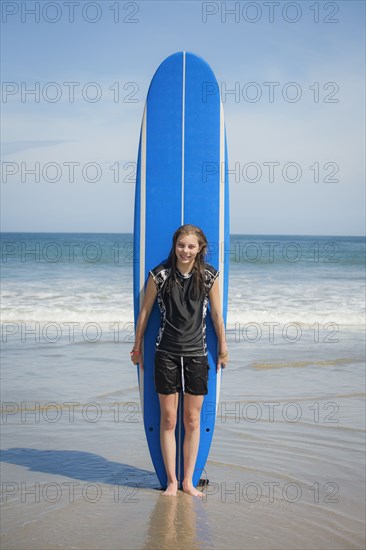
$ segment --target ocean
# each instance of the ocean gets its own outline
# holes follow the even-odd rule
[[[255,323],[299,323],[310,326],[317,322],[324,327],[327,322],[336,325],[359,326],[365,323],[364,283],[365,279],[365,241],[363,237],[335,237],[253,236],[231,235],[230,245],[224,252],[230,259],[228,325]],[[22,320],[26,322],[112,322],[126,323],[133,322],[132,296],[133,234],[51,233],[2,233],[2,314],[4,323]],[[210,252],[218,245],[211,242],[206,260],[210,263]]]
[[[205,471],[209,482],[202,502],[180,493],[175,500],[162,498],[144,437],[136,371],[128,356],[133,340],[133,300],[132,296],[133,236],[129,234],[59,233],[2,233],[1,283],[2,373],[2,544],[4,548],[188,548],[302,549],[317,548],[363,548],[365,544],[365,242],[364,237],[232,235],[226,253],[230,258],[227,334],[230,362],[224,373],[214,439]],[[207,262],[216,243],[211,243]]]

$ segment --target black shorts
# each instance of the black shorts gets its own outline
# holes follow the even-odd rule
[[[174,355],[164,351],[156,351],[155,358],[154,380],[156,392],[163,394],[171,394],[182,390],[187,393],[194,395],[206,395],[208,392],[208,377],[209,365],[207,356],[184,356]]]

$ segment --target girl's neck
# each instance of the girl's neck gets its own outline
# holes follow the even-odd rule
[[[193,260],[190,264],[181,264],[181,262],[177,261],[176,267],[182,275],[188,275],[193,270],[194,262]]]

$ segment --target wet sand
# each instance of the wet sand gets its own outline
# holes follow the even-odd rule
[[[221,398],[213,444],[205,470],[209,481],[202,500],[179,493],[176,498],[163,497],[149,457],[141,418],[135,369],[125,361],[129,344],[108,342],[47,345],[9,345],[4,352],[3,372],[2,463],[2,549],[148,549],[152,548],[313,549],[359,549],[365,546],[364,465],[364,372],[362,331],[350,330],[343,334],[336,347],[301,341],[295,345],[262,343],[254,346],[231,342],[231,363],[223,378]]]

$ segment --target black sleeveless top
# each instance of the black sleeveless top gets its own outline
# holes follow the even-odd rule
[[[178,355],[195,355],[200,356],[207,355],[206,332],[206,317],[208,301],[208,294],[219,273],[212,265],[205,263],[205,290],[202,296],[196,299],[194,291],[194,273],[185,278],[177,269],[178,283],[174,284],[170,292],[166,292],[166,283],[171,274],[171,269],[167,263],[162,263],[150,271],[157,289],[158,304],[161,315],[161,323],[156,342],[156,351],[164,351]]]

